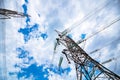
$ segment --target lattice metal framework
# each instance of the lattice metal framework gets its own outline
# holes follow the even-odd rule
[[[66,48],[67,49],[63,49],[62,53],[65,54],[66,57],[69,63],[70,63],[70,60],[69,59],[73,60],[75,64],[77,77],[77,80],[120,80],[120,76],[119,76],[105,67],[95,60],[88,55],[75,41],[68,36],[63,36],[59,35],[59,39],[58,37],[57,40],[58,44],[61,44],[65,46]]]
[[[6,20],[3,19],[11,19],[13,17],[18,18],[31,17],[27,14],[26,14],[19,12],[11,10],[0,8],[0,19],[2,19],[0,23],[1,24],[0,31],[0,35],[1,33],[0,38],[1,43],[0,44],[0,51],[1,49],[0,54],[1,60],[2,62],[0,64],[0,80],[7,80],[7,73],[6,60],[6,55],[5,42],[5,35],[6,31],[5,33],[6,23],[5,25],[6,21],[5,23]],[[2,0],[1,2],[3,2]]]
[[[29,15],[19,12],[11,10],[0,8],[0,19],[10,19],[12,17],[16,17],[17,18],[22,17],[29,16]]]

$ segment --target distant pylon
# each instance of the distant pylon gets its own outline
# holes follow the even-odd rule
[[[0,19],[2,19],[2,21],[0,23],[1,27],[0,28],[0,35],[1,33],[0,38],[0,42],[1,40],[0,46],[1,52],[0,50],[0,55],[2,62],[0,64],[0,80],[8,80],[7,77],[7,70],[6,57],[7,56],[6,53],[6,47],[5,40],[6,42],[5,35],[6,37],[5,33],[6,35],[6,29],[5,31],[6,27],[6,23],[5,25],[6,21],[6,20],[3,19],[11,19],[13,17],[18,18],[31,17],[27,14],[26,14],[19,12],[11,10],[0,8]],[[4,3],[3,0],[2,2]]]

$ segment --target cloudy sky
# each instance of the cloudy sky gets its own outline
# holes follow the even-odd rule
[[[30,16],[31,17],[28,16],[24,18],[13,18],[4,20],[0,19],[0,38],[1,42],[0,44],[3,45],[4,41],[5,41],[5,50],[1,47],[0,55],[1,59],[0,60],[1,64],[0,65],[0,72],[2,75],[0,78],[5,75],[8,79],[9,80],[75,80],[76,78],[74,63],[70,64],[69,65],[63,54],[61,54],[63,47],[62,45],[57,48],[57,53],[56,53],[53,58],[54,46],[55,40],[57,36],[55,29],[61,31],[61,32],[68,28],[72,27],[72,31],[68,33],[69,36],[76,41],[80,40],[85,37],[86,38],[99,31],[105,27],[109,24],[114,20],[118,18],[120,18],[120,0],[98,0],[84,0],[10,0],[12,1],[6,0],[0,0],[0,8],[4,8],[24,13],[25,14],[29,14]],[[90,56],[96,60],[101,63],[107,60],[115,58],[114,59],[114,60],[108,63],[107,63],[103,65],[117,74],[120,75],[120,64],[119,60],[120,55],[119,50],[120,52],[120,35],[119,37],[120,31],[120,23],[119,21],[114,24],[108,28],[91,38],[79,45],[90,55]],[[64,57],[62,65],[60,68],[60,71],[58,71],[58,64],[60,56]],[[83,22],[82,24],[78,25],[83,18],[87,16],[90,14],[90,17]],[[101,49],[97,52],[92,54],[89,53],[97,49]],[[6,57],[6,66],[8,67],[4,67],[5,59]],[[3,41],[2,39],[4,34],[5,38],[5,40]],[[6,75],[5,73],[7,70]]]

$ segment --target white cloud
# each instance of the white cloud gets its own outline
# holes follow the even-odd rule
[[[7,56],[8,54],[7,59],[9,61],[8,64],[8,71],[19,71],[19,69],[14,68],[14,66],[13,65],[18,62],[18,63],[22,63],[21,59],[19,59],[17,58],[17,54],[15,50],[16,47],[19,47],[24,46],[27,50],[31,52],[31,56],[33,56],[38,65],[45,64],[46,62],[47,61],[51,63],[51,59],[53,54],[53,49],[54,45],[53,44],[55,37],[58,34],[54,34],[54,28],[60,29],[60,31],[62,31],[67,28],[75,22],[78,21],[86,15],[89,11],[93,10],[96,6],[97,0],[91,1],[86,0],[82,1],[77,0],[73,0],[65,2],[64,1],[60,1],[48,0],[50,1],[39,0],[33,1],[35,0],[29,0],[28,7],[28,12],[31,16],[31,20],[30,24],[38,23],[40,26],[39,30],[43,32],[50,32],[50,33],[47,40],[45,41],[41,38],[38,39],[40,40],[34,39],[30,39],[27,44],[24,44],[23,35],[17,32],[20,27],[24,28],[25,26],[25,19],[15,19],[13,18],[6,23],[7,24],[6,35],[6,42]],[[105,24],[110,21],[108,20],[113,20],[114,17],[117,16],[116,11],[114,11],[114,8],[116,9],[116,6],[113,6],[109,5],[109,7],[114,7],[112,10],[109,10],[108,7],[101,11],[97,15],[97,13],[91,18],[89,19],[81,25],[73,30],[71,33],[73,35],[73,39],[76,41],[80,39],[80,37],[81,33],[85,33],[88,37],[90,35],[101,27],[94,26],[100,23],[101,25]],[[114,25],[94,38],[89,39],[86,44],[85,50],[89,52],[90,51],[96,48],[97,45],[98,47],[106,43],[105,41],[111,41],[112,38],[116,38],[118,34],[120,29],[118,29],[119,24],[115,24],[117,25]],[[76,75],[75,74],[74,64],[66,65],[67,64],[68,64],[64,56],[64,60],[62,64],[62,68],[65,68],[69,66],[72,70],[71,71],[68,75],[65,74],[61,76],[52,72],[49,72],[50,76],[49,75],[49,80],[71,80],[75,79]],[[22,8],[21,7],[23,3],[24,5],[24,0],[13,2],[15,1],[11,1],[8,5],[8,0],[5,1],[7,1],[6,6],[9,9],[17,10],[23,12]],[[105,60],[107,56],[108,57],[113,57],[111,56],[110,55],[115,52],[113,51],[118,51],[115,55],[117,56],[117,53],[119,53],[119,45],[118,44],[117,49],[110,51],[109,52],[109,47],[107,47],[102,51],[101,52],[100,61]],[[58,54],[55,55],[54,62],[52,62],[54,65],[58,65],[59,58],[62,54],[61,53],[61,48],[64,48],[62,47],[61,46],[59,50],[58,48]],[[57,20],[61,23],[57,25],[62,25],[64,26],[59,26],[53,27],[49,25],[52,24],[57,24],[53,23]],[[107,63],[106,67],[108,67],[112,64],[108,65]],[[95,52],[96,57],[98,56],[97,52],[96,54]],[[44,30],[44,25],[46,25],[46,27]],[[103,1],[100,1],[100,3],[103,3]],[[103,44],[99,44],[100,41]],[[39,16],[38,14],[40,14],[40,18]],[[14,78],[17,76],[13,76]],[[64,5],[61,4],[65,3],[64,4]],[[10,76],[9,77],[11,80]],[[18,5],[18,9],[17,7]]]

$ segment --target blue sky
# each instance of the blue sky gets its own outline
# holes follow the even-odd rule
[[[54,60],[53,57],[53,52],[55,39],[57,36],[57,32],[56,34],[55,29],[62,31],[66,29],[66,28],[75,27],[68,35],[70,37],[76,41],[76,42],[81,39],[84,39],[95,33],[97,31],[104,27],[103,25],[107,24],[111,21],[116,17],[120,16],[119,5],[120,1],[118,0],[101,0],[98,4],[98,0],[21,0],[19,1],[17,0],[9,2],[9,0],[3,0],[5,1],[0,1],[5,4],[5,8],[13,10],[20,12],[24,12],[22,13],[27,14],[31,15],[24,18],[13,18],[9,20],[5,20],[6,28],[6,46],[7,72],[7,76],[8,80],[62,80],[72,80],[76,79],[76,74],[74,66],[74,63],[68,64],[68,63],[65,57],[61,52],[64,47],[60,45],[57,49],[57,53],[54,56]],[[86,42],[80,45],[91,57],[100,62],[100,63],[111,58],[115,57],[120,56],[119,52],[120,50],[120,41],[118,40],[105,47],[101,50],[96,53],[92,54],[89,54],[92,51],[96,49],[100,48],[104,46],[113,40],[117,39],[119,36],[120,30],[119,26],[120,22],[117,22],[117,23],[113,25],[99,34],[90,39]],[[109,2],[109,4],[101,10],[97,12],[88,19],[85,22],[80,25],[76,27],[74,23],[79,22],[76,24],[79,24],[80,20],[84,17],[90,12],[95,10],[99,5],[101,6],[107,3],[108,2]],[[120,75],[119,69],[120,63],[118,62],[116,62],[120,59],[118,58],[110,63],[103,65],[118,74]],[[58,71],[58,64],[60,56],[64,56],[63,62],[60,68],[60,71]],[[1,23],[0,21],[0,25],[4,25]]]

